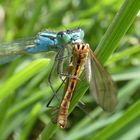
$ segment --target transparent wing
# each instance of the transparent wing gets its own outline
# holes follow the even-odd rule
[[[0,64],[6,63],[13,60],[14,59],[19,55],[22,54],[27,53],[26,50],[26,48],[30,47],[34,47],[35,46],[34,42],[34,38],[24,38],[13,42],[5,43],[0,43]]]
[[[5,64],[9,62],[13,61],[20,56],[18,55],[14,56],[6,56],[0,57],[0,65],[3,64]]]
[[[87,79],[89,83],[90,90],[94,97],[97,103],[106,111],[113,111],[115,109],[117,102],[116,92],[116,88],[110,76],[103,67],[100,63],[96,58],[91,49],[90,51],[89,58],[87,60],[86,67],[86,71]]]
[[[26,48],[30,47],[34,47],[35,43],[34,45],[34,38],[23,38],[23,39],[12,42],[6,43],[0,43],[0,58],[1,56],[5,56],[16,55],[17,53],[17,55],[25,52],[26,50]]]

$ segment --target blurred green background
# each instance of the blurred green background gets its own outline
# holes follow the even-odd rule
[[[34,36],[39,32],[45,30],[59,31],[69,29],[80,27],[85,30],[85,41],[89,43],[93,51],[96,49],[97,58],[105,65],[107,70],[111,73],[114,80],[118,88],[118,104],[116,110],[112,113],[104,112],[94,101],[86,87],[83,83],[79,84],[79,90],[74,97],[71,104],[68,128],[63,130],[51,123],[50,118],[51,115],[46,107],[46,105],[53,93],[52,92],[47,82],[47,78],[51,68],[55,53],[49,53],[23,56],[10,63],[0,65],[0,140],[45,140],[49,139],[56,140],[97,140],[95,139],[101,140],[105,139],[110,140],[135,140],[140,139],[140,79],[140,13],[138,13],[140,6],[140,0],[99,0],[88,0],[84,1],[80,0],[30,0],[0,0],[0,42],[16,40],[18,38]],[[78,108],[73,109],[80,98],[85,103],[84,112]],[[57,89],[60,84],[60,80],[55,80],[53,86]],[[120,12],[114,22],[112,22],[118,11]],[[85,92],[86,94],[82,97]],[[106,30],[110,27],[108,31]]]

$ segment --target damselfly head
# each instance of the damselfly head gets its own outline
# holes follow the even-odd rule
[[[80,28],[78,28],[76,29],[63,31],[58,33],[57,36],[57,38],[60,42],[65,44],[70,43],[78,43],[83,42],[84,35],[84,31]]]

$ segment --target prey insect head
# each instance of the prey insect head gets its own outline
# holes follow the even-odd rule
[[[87,43],[74,43],[73,46],[73,51],[76,53],[81,53],[79,54],[88,53],[90,49],[89,47],[89,44]]]

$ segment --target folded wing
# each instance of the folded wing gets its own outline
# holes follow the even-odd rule
[[[103,67],[100,63],[96,58],[91,49],[90,51],[89,58],[87,60],[86,67],[86,71],[87,79],[89,83],[90,91],[94,97],[95,101],[106,111],[108,111],[110,112],[114,110],[116,106],[117,102],[116,92],[116,88],[110,76]]]

